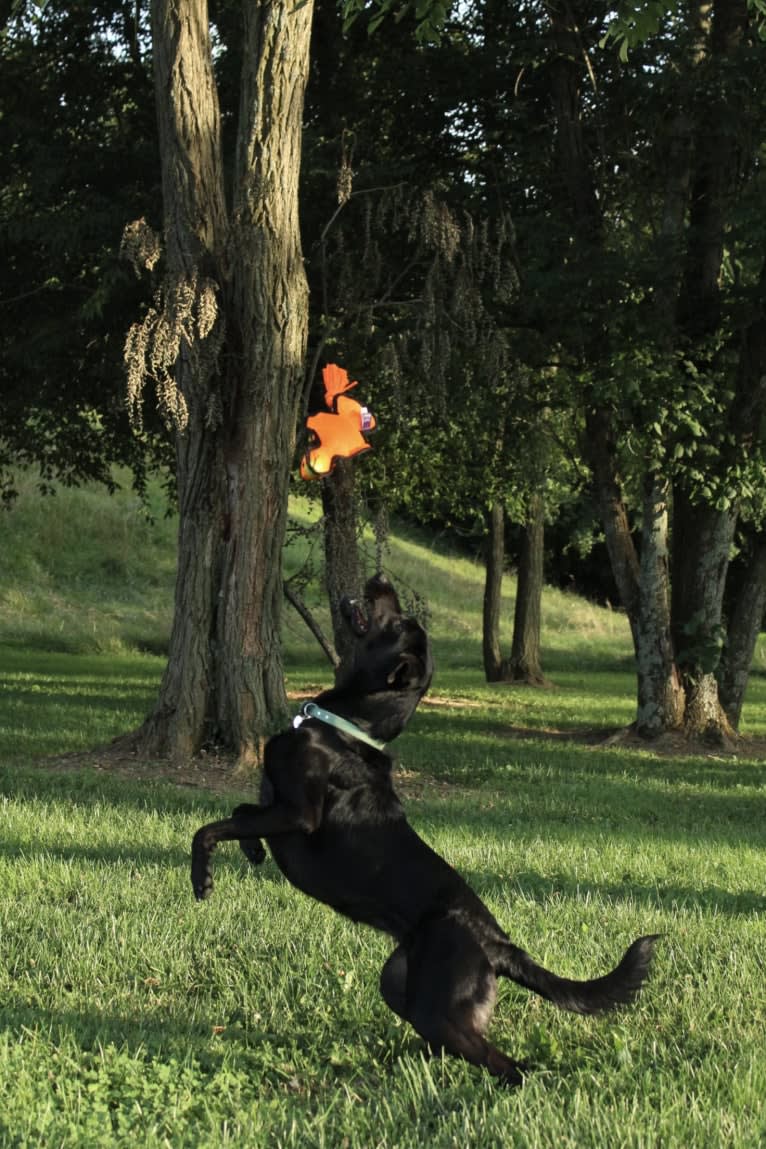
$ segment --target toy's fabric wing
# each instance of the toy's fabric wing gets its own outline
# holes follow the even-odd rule
[[[362,430],[373,431],[377,422],[367,409],[349,397],[339,394],[335,400],[335,413],[321,412],[307,419],[307,427],[318,437],[319,443],[311,448],[301,461],[300,472],[304,479],[323,476],[330,473],[338,457],[351,457],[370,449],[370,445],[363,436]]]
[[[357,386],[357,381],[350,382],[347,371],[336,364],[329,364],[323,368],[322,374],[325,392],[325,402],[328,410],[334,410],[336,397]]]

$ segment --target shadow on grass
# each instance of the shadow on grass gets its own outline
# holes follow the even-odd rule
[[[654,754],[649,743],[645,749],[605,743],[606,737],[613,729],[586,722],[550,732],[541,724],[540,729],[516,727],[512,722],[482,713],[440,713],[435,709],[422,709],[393,749],[396,757],[422,762],[424,772],[466,785],[496,777],[502,783],[503,771],[518,766],[536,770],[552,781],[565,781],[581,775],[593,776],[626,775],[630,772],[650,783],[678,784],[686,788],[707,786],[724,790],[749,786],[766,789],[766,762],[747,755],[748,745],[744,741],[739,756],[690,751],[676,756]]]
[[[518,871],[504,881],[490,871],[463,871],[463,876],[480,896],[489,897],[502,891],[508,897],[517,891],[524,897],[538,903],[550,902],[557,899],[576,900],[586,895],[617,903],[629,902],[648,909],[666,913],[689,909],[735,917],[760,914],[766,911],[766,896],[757,890],[730,891],[721,886],[705,884],[697,888],[672,882],[659,881],[652,887],[637,884],[629,879],[614,882],[575,880],[568,874],[543,874],[527,870]]]
[[[545,874],[528,869],[505,875],[457,866],[470,885],[482,896],[519,894],[540,903],[558,897],[577,899],[585,892],[612,902],[632,901],[650,909],[666,911],[693,908],[732,916],[765,912],[766,898],[761,890],[728,890],[721,884],[694,886],[660,878],[650,888],[625,873],[611,881],[590,881],[563,873]],[[171,787],[159,786],[150,793],[136,793],[115,780],[95,778],[88,774],[62,775],[25,771],[15,787],[12,771],[0,771],[0,793],[46,801],[68,801],[79,805],[91,803],[171,814],[195,812],[201,821],[219,815],[235,803],[228,796],[222,800],[201,794],[178,794]],[[571,841],[573,852],[604,840],[604,830],[592,817],[587,824],[572,824],[572,807],[564,795],[558,804],[559,814],[554,820],[542,813],[520,820],[510,805],[486,811],[467,809],[464,800],[457,809],[452,801],[447,809],[437,800],[416,803],[412,820],[427,841],[433,841],[433,826],[466,832],[475,841],[518,835],[527,840],[531,830],[561,845]],[[136,844],[128,835],[123,843],[98,847],[85,843],[64,847],[41,840],[39,848],[46,858],[118,866],[153,866],[185,871],[189,864],[188,831],[179,831],[179,844],[166,847]],[[669,825],[647,828],[625,822],[610,829],[610,838],[639,848],[659,840],[694,844],[707,837],[731,844],[732,836],[721,832],[718,795],[711,798],[715,824],[708,827],[707,835],[683,830],[668,810]],[[235,845],[229,844],[216,852],[216,882],[251,881],[285,882],[275,865],[269,861],[255,870],[245,863]],[[0,854],[8,858],[29,857],[30,844],[7,836],[0,845]],[[740,826],[735,841],[763,847],[762,821],[745,833]],[[764,817],[763,804],[749,815],[756,819]],[[607,806],[615,802],[614,794],[606,793]]]
[[[128,782],[90,770],[59,770],[42,767],[0,767],[0,795],[22,800],[37,800],[45,804],[56,801],[78,805],[106,804],[115,808],[128,807],[138,811],[165,814],[197,812],[202,819],[215,815],[229,803],[236,804],[237,795],[233,793],[222,800],[203,790],[187,790],[162,782]]]
[[[117,1058],[127,1057],[145,1065],[149,1079],[153,1078],[155,1062],[200,1073],[199,1089],[214,1083],[219,1073],[226,1075],[224,1088],[230,1087],[232,1072],[250,1077],[254,1096],[261,1098],[289,1095],[303,1110],[326,1104],[321,1093],[304,1092],[296,1099],[296,1072],[303,1076],[308,1072],[317,1091],[324,1085],[334,1090],[343,1081],[376,1095],[383,1081],[387,1082],[400,1058],[427,1055],[425,1045],[413,1030],[398,1028],[381,1003],[382,1015],[350,1021],[341,1015],[327,1019],[320,1034],[311,1013],[303,1024],[293,1010],[281,1029],[266,1029],[251,1023],[239,1008],[228,1018],[211,1004],[206,1017],[182,1021],[175,1010],[164,1018],[101,1013],[95,1010],[52,1010],[14,1002],[0,1011],[0,1025],[65,1048],[71,1042],[86,1056],[78,1063],[81,1072],[103,1065],[105,1050],[119,1052],[111,1058],[113,1073],[118,1075]],[[312,1068],[294,1067],[295,1053],[302,1053]],[[337,1059],[338,1048],[346,1044],[350,1055],[343,1061]]]

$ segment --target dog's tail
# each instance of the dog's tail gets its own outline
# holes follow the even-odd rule
[[[635,940],[627,950],[619,964],[609,974],[590,980],[580,981],[558,976],[540,966],[523,950],[509,942],[501,946],[498,953],[492,955],[496,973],[509,978],[562,1008],[576,1013],[589,1014],[606,1011],[631,1002],[636,996],[648,974],[655,942],[660,935],[646,935]]]

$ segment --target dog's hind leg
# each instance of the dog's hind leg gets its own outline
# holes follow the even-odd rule
[[[385,1001],[392,1010],[407,1020],[434,1051],[445,1051],[486,1069],[506,1085],[519,1085],[522,1081],[522,1066],[491,1045],[484,1037],[494,1007],[496,984],[494,972],[482,949],[468,929],[449,918],[442,918],[420,929],[411,945],[397,947],[387,961],[381,974],[380,988]]]
[[[384,1000],[391,1010],[404,1019],[408,1020],[406,1003],[407,999],[407,984],[408,968],[407,955],[404,947],[400,945],[392,953],[387,960],[381,972],[380,979],[380,991]]]

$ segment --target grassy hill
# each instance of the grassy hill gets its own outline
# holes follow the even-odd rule
[[[53,497],[39,498],[31,481],[25,482],[15,508],[3,517],[0,557],[0,639],[2,643],[81,653],[164,652],[170,627],[175,566],[176,519],[167,517],[162,493],[155,490],[150,501],[151,521],[132,491],[124,488],[111,497],[96,487],[62,490]],[[385,566],[405,594],[418,593],[428,604],[431,631],[453,663],[474,662],[480,649],[483,567],[440,545],[425,533],[395,527],[385,554]],[[629,656],[629,637],[623,616],[561,591],[547,590],[544,617],[546,645],[563,655],[568,651],[582,657],[584,644],[593,655],[620,647]],[[294,572],[313,550],[315,563],[319,560],[320,538],[298,538],[285,551],[286,572]],[[285,607],[286,645],[306,654],[313,642],[300,620]],[[306,498],[292,501],[291,517],[304,528],[317,518],[315,509]],[[306,598],[326,625],[322,591],[315,580]],[[513,584],[509,577],[505,586],[507,639],[512,618]],[[372,573],[375,561],[372,540],[368,539],[367,569]]]
[[[176,521],[167,515],[161,491],[153,492],[149,516],[128,487],[111,497],[99,488],[70,489],[41,500],[29,480],[13,510],[3,515],[0,555],[0,667],[5,685],[5,717],[0,708],[0,753],[18,760],[28,754],[88,747],[137,724],[150,707],[163,666],[171,623],[175,565]],[[545,692],[485,683],[481,666],[482,567],[424,533],[395,526],[384,553],[384,566],[405,598],[417,595],[426,600],[437,668],[432,697],[469,699],[482,719],[534,732],[561,730],[577,733],[629,724],[634,715],[635,681],[629,632],[624,615],[550,587],[543,593],[543,664],[555,688]],[[284,603],[285,661],[289,687],[296,690],[314,689],[327,683],[331,673],[320,649],[297,614]],[[750,734],[766,733],[766,681],[757,673],[752,680],[743,729]],[[290,574],[311,559],[319,567],[320,535],[297,532],[285,554],[285,569]],[[316,579],[306,588],[306,600],[328,633],[330,627],[322,588]],[[510,649],[515,580],[505,579],[502,641]],[[41,691],[60,709],[53,730],[35,720]],[[292,504],[291,518],[304,529],[316,520],[316,510],[306,498]],[[375,546],[367,539],[367,571],[375,570]],[[115,684],[109,703],[103,697],[103,681]],[[758,650],[756,670],[764,668],[764,651]]]

